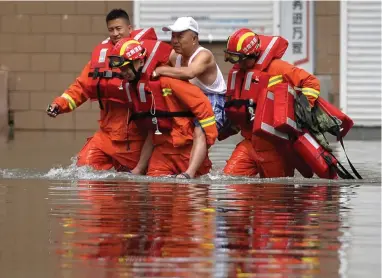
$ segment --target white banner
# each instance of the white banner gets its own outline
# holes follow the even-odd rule
[[[280,1],[280,35],[287,39],[289,42],[289,46],[283,58],[285,60],[294,65],[304,69],[312,74],[314,70],[314,55],[313,51],[314,25],[314,1],[297,1]]]
[[[163,32],[161,27],[173,24],[177,17],[184,16],[192,16],[198,22],[200,30],[199,39],[204,42],[225,42],[228,36],[233,32],[239,28],[246,27],[260,34],[271,35],[281,35],[289,41],[289,46],[283,58],[285,60],[312,73],[313,73],[313,59],[314,1],[269,1],[250,1],[246,0],[230,1],[225,1],[207,0],[203,1],[193,0],[172,0],[168,1],[160,0],[136,0],[134,3],[134,28],[143,28],[154,27],[159,39],[169,41],[171,36],[170,32]]]
[[[134,1],[134,28],[143,28],[154,27],[159,39],[167,41],[171,39],[171,33],[162,31],[162,27],[173,24],[178,17],[187,16],[192,16],[198,23],[200,31],[199,37],[200,41],[219,42],[225,42],[230,34],[240,28],[245,27],[262,34],[271,35],[274,33],[274,10],[275,2],[270,0],[262,1],[255,1],[241,0],[229,1],[203,0],[205,1],[195,0],[191,1],[187,0],[175,0],[165,1],[142,0],[138,1]]]

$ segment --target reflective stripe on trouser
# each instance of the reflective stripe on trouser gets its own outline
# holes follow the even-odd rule
[[[294,176],[294,169],[293,164],[287,158],[287,151],[289,147],[287,144],[283,144],[285,148],[285,154],[270,143],[260,138],[256,138],[253,143],[249,139],[245,139],[236,146],[223,171],[226,175],[243,176],[256,176],[259,172],[260,178],[283,177]]]
[[[155,147],[151,156],[148,167],[147,176],[166,176],[171,175],[180,174],[186,171],[189,165],[190,155],[192,147],[192,143],[183,147],[179,147],[175,148],[169,143],[165,143]],[[206,157],[202,164],[196,173],[196,177],[207,174],[211,170],[212,164],[207,154]]]
[[[101,131],[97,131],[93,137],[89,138],[85,145],[78,154],[77,166],[83,166],[87,165],[97,170],[108,170],[114,167],[118,171],[128,171],[134,168],[137,164],[139,160],[141,151],[144,141],[128,141],[112,141],[109,136]]]

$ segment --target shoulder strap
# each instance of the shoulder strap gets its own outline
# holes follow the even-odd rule
[[[338,137],[337,137],[339,140],[344,152],[350,167],[358,179],[363,179],[362,177],[355,168],[348,157],[348,156],[345,149],[342,136],[338,133]]]
[[[190,64],[195,57],[200,51],[204,49],[203,47],[199,46],[196,50],[191,56],[188,62],[188,65],[190,65]]]
[[[176,57],[176,60],[175,67],[181,67],[181,61],[182,57],[179,53]]]

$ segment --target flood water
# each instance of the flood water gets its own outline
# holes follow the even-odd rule
[[[57,133],[17,132],[14,140],[0,145],[0,278],[37,277],[108,277],[365,277],[381,277],[381,143],[376,141],[345,141],[348,155],[365,179],[331,181],[296,177],[292,179],[257,179],[225,177],[220,171],[239,138],[221,142],[212,148],[210,156],[214,165],[212,173],[199,179],[188,181],[178,181],[168,178],[132,177],[128,174],[111,171],[95,172],[85,168],[75,168],[71,159],[82,146],[88,133]],[[336,146],[339,158],[345,162],[343,152]]]

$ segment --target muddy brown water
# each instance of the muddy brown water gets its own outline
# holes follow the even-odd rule
[[[0,144],[0,277],[168,277],[381,277],[381,157],[381,144],[377,141],[345,141],[349,157],[363,176],[363,180],[343,181],[330,181],[319,179],[303,179],[298,175],[292,179],[255,179],[226,177],[221,174],[222,167],[238,141],[238,137],[219,143],[213,147],[210,154],[215,169],[208,176],[189,181],[178,181],[167,178],[134,177],[112,171],[96,172],[85,168],[75,168],[71,159],[81,147],[89,133],[81,132],[74,133],[64,132],[49,133],[33,132],[16,132],[14,141]],[[335,144],[339,159],[345,162],[345,157],[339,147]]]

